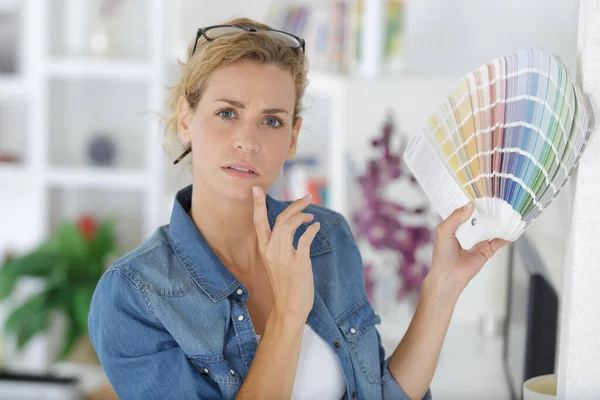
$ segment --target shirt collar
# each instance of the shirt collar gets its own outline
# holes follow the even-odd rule
[[[177,192],[172,211],[169,228],[169,242],[180,260],[190,272],[194,280],[213,301],[218,301],[229,295],[242,285],[233,275],[212,250],[204,237],[192,220],[188,213],[191,208],[192,194],[192,184]],[[329,230],[327,225],[321,220],[321,227],[311,245],[311,257],[331,250],[332,246],[328,238]],[[289,204],[285,202],[277,201],[267,194],[266,199],[267,212],[269,223],[272,229],[277,217]],[[294,240],[295,246],[301,235],[307,227],[302,225],[297,231]]]

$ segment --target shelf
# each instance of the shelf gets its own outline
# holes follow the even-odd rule
[[[24,79],[20,77],[6,74],[0,74],[0,100],[12,98],[22,98],[26,96],[26,85]]]
[[[146,173],[141,171],[128,171],[112,168],[69,168],[53,167],[47,174],[47,180],[50,185],[55,187],[72,188],[100,188],[115,189],[138,190],[146,188],[148,178]]]
[[[13,11],[19,6],[19,0],[0,0],[0,12]]]
[[[29,171],[27,167],[19,164],[15,165],[12,164],[0,163],[0,182],[4,183],[13,181],[16,182],[22,182],[26,181],[29,176]]]
[[[332,73],[322,72],[308,72],[308,82],[307,91],[310,92],[322,93],[324,94],[331,93],[338,90],[342,85],[346,84],[351,81],[351,77],[345,75]]]
[[[74,58],[58,58],[50,61],[48,68],[48,74],[53,77],[74,79],[99,78],[115,80],[140,81],[147,81],[152,75],[153,70],[150,63],[146,61],[117,60]]]
[[[88,56],[139,59],[147,55],[150,32],[152,31],[152,21],[149,20],[152,2],[144,0],[108,1],[52,0],[50,3],[46,36],[48,40],[48,52],[51,57],[60,56]]]
[[[29,160],[30,148],[29,150],[30,137],[27,132],[31,123],[28,117],[28,103],[24,96],[4,97],[0,94],[0,160],[0,166],[5,165],[15,165],[14,161],[21,163],[25,163]],[[10,156],[11,162],[9,160],[6,156]]]
[[[409,74],[398,72],[382,73],[382,77],[373,78],[365,77],[358,74],[343,74],[326,72],[326,71],[315,70],[309,71],[307,76],[309,83],[306,91],[314,91],[327,94],[334,90],[338,90],[347,87],[362,85],[409,85],[423,85],[456,83],[457,78],[452,76],[424,76]]]
[[[148,102],[148,85],[141,83],[118,82],[113,80],[107,81],[97,78],[82,80],[74,80],[64,77],[50,80],[48,95],[49,109],[49,162],[52,167],[84,168],[97,165],[89,157],[90,147],[96,139],[105,138],[99,148],[101,153],[105,153],[106,162],[110,162],[110,167],[128,170],[140,170],[144,168],[146,155],[144,151],[147,132],[156,125],[149,125],[156,119]]]

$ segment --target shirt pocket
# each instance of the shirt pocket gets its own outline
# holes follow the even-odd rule
[[[233,370],[229,363],[222,354],[217,354],[219,355],[189,357],[191,362],[202,375],[207,376],[215,382],[219,387],[222,393],[230,392],[231,385],[241,385],[241,380],[237,372]]]
[[[336,321],[339,328],[343,334],[351,349],[358,365],[369,383],[377,384],[381,384],[381,367],[379,353],[379,342],[376,329],[376,325],[381,324],[381,319],[375,312],[366,297],[365,297],[344,312]]]

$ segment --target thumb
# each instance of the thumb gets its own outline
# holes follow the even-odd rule
[[[438,228],[438,232],[444,237],[449,237],[454,235],[457,229],[461,224],[469,219],[474,209],[474,206],[472,202],[468,202],[465,206],[458,208],[451,214],[445,220],[439,224]]]
[[[500,249],[501,248],[509,244],[511,242],[506,240],[505,240],[497,238],[495,239],[494,239],[490,242],[490,246],[492,250],[494,253]]]

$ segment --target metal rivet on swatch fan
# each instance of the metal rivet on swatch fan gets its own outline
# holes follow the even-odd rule
[[[471,221],[471,225],[474,226],[476,225],[478,221],[477,218],[473,218]]]

